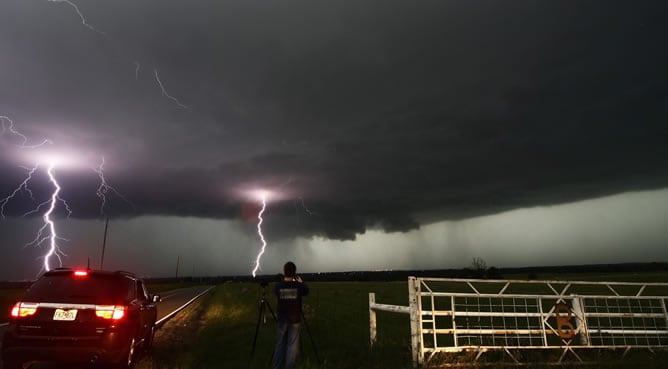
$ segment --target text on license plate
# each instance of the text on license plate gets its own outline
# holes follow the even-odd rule
[[[71,321],[75,320],[77,314],[77,310],[75,309],[66,310],[62,309],[56,309],[53,316],[53,320],[64,321]]]

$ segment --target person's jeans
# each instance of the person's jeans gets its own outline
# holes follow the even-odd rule
[[[299,350],[299,345],[300,329],[301,323],[291,323],[278,321],[275,350],[273,358],[272,369],[282,369],[284,364],[284,369],[291,369],[294,367]]]

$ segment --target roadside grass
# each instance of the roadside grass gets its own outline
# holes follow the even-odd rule
[[[373,350],[369,350],[369,338],[368,292],[375,292],[382,297],[382,303],[407,305],[407,282],[313,282],[308,284],[312,293],[304,299],[305,318],[309,329],[302,331],[302,349],[300,355],[299,368],[378,368],[410,368],[410,345],[409,322],[407,316],[388,313],[378,313],[378,343]],[[262,295],[262,288],[256,283],[230,283],[221,284],[199,304],[202,310],[189,312],[191,321],[197,322],[196,333],[177,343],[178,349],[171,343],[157,339],[154,354],[138,363],[137,369],[244,368],[266,368],[270,366],[274,345],[275,323],[270,313],[266,313],[266,324],[261,317],[254,355],[250,357],[260,310],[258,304]],[[266,288],[267,300],[275,311],[275,303],[271,285]],[[176,323],[176,330],[183,330],[182,324]],[[174,322],[169,322],[167,329],[172,329]],[[183,337],[182,333],[175,336]]]
[[[368,293],[374,291],[378,303],[407,306],[407,281],[393,282],[310,282],[311,294],[304,299],[305,316],[309,330],[302,330],[302,348],[297,368],[305,369],[329,369],[333,368],[352,369],[411,369],[409,320],[407,315],[384,312],[377,312],[378,343],[369,348],[369,326]],[[251,358],[251,353],[262,293],[261,285],[250,283],[228,282],[218,287],[176,321],[170,321],[162,330],[169,339],[156,339],[154,354],[138,363],[137,369],[269,368],[273,353],[275,324],[267,311],[265,324],[261,318],[255,350]],[[577,367],[661,368],[668,358],[665,354],[654,355],[644,351],[630,352],[627,359],[621,360],[618,352],[591,355],[597,364]],[[632,279],[629,273],[602,275],[554,275],[549,278],[554,280],[631,281],[667,281],[668,273],[634,273]],[[276,305],[271,283],[266,289],[267,299],[274,310]],[[488,362],[480,367],[513,367],[511,362],[500,363]],[[560,367],[573,367],[571,362]],[[436,359],[433,364],[444,363]]]
[[[155,294],[160,294],[161,292],[178,289],[190,287],[201,284],[202,283],[192,282],[157,282],[152,283],[146,283],[146,287],[150,293]]]

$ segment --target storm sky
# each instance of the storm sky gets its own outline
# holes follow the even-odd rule
[[[5,220],[0,221],[1,279],[33,278],[39,272],[45,248],[23,247],[35,237],[44,211],[21,217],[47,199],[53,189],[45,173],[49,158],[59,157],[55,172],[72,213],[69,218],[62,204],[54,211],[65,265],[98,264],[105,217],[111,218],[105,267],[133,270],[143,275],[172,276],[179,258],[181,274],[212,275],[249,274],[260,243],[256,230],[260,202],[252,191],[270,191],[263,226],[269,246],[262,263],[262,273],[277,273],[288,258],[304,271],[466,267],[475,256],[494,266],[514,266],[668,260],[668,47],[668,4],[664,1],[484,1],[450,0],[410,2],[389,0],[335,1],[204,0],[183,2],[111,0],[3,0],[0,4],[0,111],[3,127],[0,143],[0,199],[11,194],[26,177],[28,168],[40,165],[29,184],[34,196],[23,190],[4,205]],[[109,190],[104,208],[96,194],[103,157],[105,178],[124,198]],[[38,148],[23,148],[49,139],[51,143]]]

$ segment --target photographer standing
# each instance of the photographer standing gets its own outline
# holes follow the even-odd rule
[[[309,291],[308,287],[296,273],[296,265],[290,261],[284,265],[284,276],[282,281],[276,283],[275,288],[275,293],[277,297],[277,309],[278,321],[275,352],[273,358],[272,369],[292,369],[295,364],[299,349],[300,339],[300,332],[302,320],[302,297],[308,295]]]

